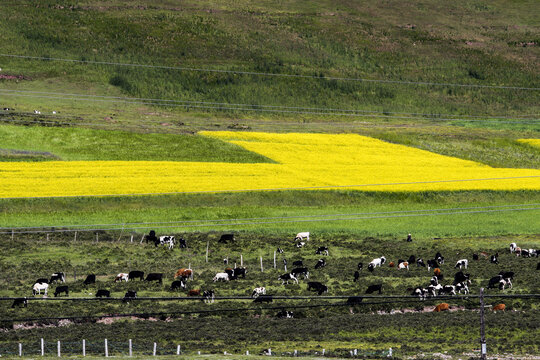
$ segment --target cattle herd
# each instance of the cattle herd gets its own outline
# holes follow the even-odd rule
[[[424,259],[411,255],[407,258],[389,262],[388,266],[407,271],[414,264],[419,268],[427,268],[426,284],[410,290],[412,295],[422,300],[439,296],[451,296],[459,294],[469,294],[471,283],[471,274],[462,272],[469,268],[469,260],[465,258],[459,259],[452,268],[456,270],[452,280],[445,283],[445,278],[441,270],[445,263],[445,258],[439,251],[430,259]],[[54,292],[55,297],[62,295],[69,296],[69,286],[65,285],[66,277],[63,272],[55,272],[48,278],[38,278],[32,287],[32,296],[43,294],[46,296],[50,285],[58,282]],[[309,268],[302,260],[295,260],[291,271],[280,275],[277,279],[284,286],[293,283],[298,284],[300,280],[309,280],[310,273]],[[118,274],[114,277],[113,282],[129,282],[134,281],[157,282],[162,285],[164,273],[150,273],[146,274],[142,271],[134,270]],[[512,281],[515,275],[513,271],[501,271],[492,277],[486,285],[488,289],[494,288],[501,290],[512,288]],[[212,280],[216,282],[226,282],[246,278],[247,271],[245,267],[238,267],[226,267],[223,272],[216,273]],[[181,268],[174,273],[174,280],[169,287],[169,291],[187,290],[188,280],[193,279],[194,273],[191,268]],[[146,237],[147,242],[153,243],[157,246],[164,245],[169,249],[173,249],[176,241],[174,236],[162,236],[158,238],[152,230]],[[256,303],[272,302],[272,295],[266,293],[266,286],[257,286],[250,294]],[[215,293],[214,289],[192,289],[187,292],[187,296],[197,296],[206,302],[214,302]],[[533,249],[522,249],[513,242],[510,246],[510,253],[523,257],[538,257],[540,251]],[[307,281],[307,289],[321,295],[329,291],[328,286],[320,282],[314,281]],[[374,273],[388,261],[384,255],[372,260],[366,267],[369,273]],[[499,264],[499,253],[491,254],[481,252],[477,254],[472,254],[473,261],[477,261],[482,257],[494,264]],[[295,235],[295,247],[304,247],[310,238],[308,232],[302,232]],[[383,283],[368,285],[365,294],[383,293]],[[135,290],[128,290],[123,297],[123,302],[128,303],[138,297]],[[360,277],[360,273],[364,268],[364,264],[359,262],[354,270],[353,281],[358,282]],[[315,254],[329,257],[330,252],[328,246],[320,246],[316,249]],[[97,289],[95,297],[111,297],[111,291],[107,289]],[[89,274],[82,284],[86,286],[96,283],[96,274]],[[12,307],[27,306],[27,297],[15,299]],[[328,262],[323,258],[319,258],[314,265],[315,270],[325,267]],[[351,304],[361,303],[362,296],[351,296],[347,302]],[[234,235],[226,234],[220,238],[220,242],[225,243],[234,240]],[[279,317],[292,317],[293,313],[285,310],[280,313]],[[185,239],[180,239],[180,247],[187,247]],[[448,309],[443,306],[435,311],[443,311]],[[283,253],[283,249],[278,248],[276,253]],[[410,233],[406,241],[411,241]],[[539,262],[536,270],[540,270]]]

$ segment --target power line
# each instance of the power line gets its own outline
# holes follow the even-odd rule
[[[225,73],[260,76],[269,76],[287,78],[298,78],[324,80],[332,80],[349,81],[373,83],[380,83],[410,85],[435,86],[455,87],[476,88],[505,89],[510,90],[527,90],[536,91],[540,89],[536,87],[528,87],[497,85],[468,84],[450,83],[425,82],[419,81],[391,80],[361,78],[339,77],[309,75],[291,74],[271,73],[247,71],[227,70],[202,68],[186,67],[168,66],[128,63],[112,62],[85,60],[80,60],[60,58],[31,56],[8,54],[0,54],[0,56],[5,57],[35,60],[59,61],[64,62],[104,65],[125,66],[131,67],[176,70],[181,71],[204,72]]]
[[[468,210],[493,209],[500,208],[511,208],[527,206],[539,206],[540,203],[531,203],[529,204],[513,204],[471,207],[444,208],[434,209],[405,210],[397,211],[372,212],[350,213],[326,214],[319,214],[288,216],[260,217],[245,218],[213,219],[182,220],[161,222],[138,222],[132,223],[128,222],[122,223],[96,224],[72,225],[49,225],[18,227],[0,227],[0,230],[20,230],[33,229],[58,228],[62,229],[69,228],[77,228],[105,226],[119,226],[118,230],[125,229],[126,226],[139,225],[143,225],[154,226],[166,224],[184,224],[221,222],[230,221],[243,221],[285,219],[323,218],[326,217],[342,217],[347,216],[370,215],[397,214],[429,213],[442,211],[449,212]]]
[[[540,210],[540,207],[536,207],[532,208],[526,208],[506,209],[494,210],[472,211],[462,211],[438,213],[416,214],[395,215],[387,216],[374,216],[322,219],[302,219],[292,220],[268,221],[229,223],[195,224],[181,226],[175,225],[161,226],[157,227],[163,229],[168,228],[182,228],[186,229],[193,228],[209,227],[228,226],[250,226],[268,224],[302,223],[309,222],[351,221],[356,220],[383,219],[410,217],[439,216],[488,213],[518,211],[523,211]],[[42,230],[20,231],[8,231],[0,232],[0,234],[22,234],[45,233],[49,233],[53,232],[62,233],[80,231],[78,232],[109,231],[120,230],[119,228],[110,228],[106,229],[100,228],[95,229],[63,229],[52,231]],[[149,226],[133,226],[131,227],[124,227],[122,230],[149,229]]]

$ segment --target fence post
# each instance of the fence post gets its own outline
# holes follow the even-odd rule
[[[180,355],[181,350],[181,346],[179,345],[177,345],[177,353],[175,354]]]
[[[11,238],[13,238],[10,240],[14,240],[14,231],[12,228],[12,234]]]
[[[129,357],[133,356],[132,355],[132,339],[129,339],[128,344],[129,342]]]
[[[22,343],[19,343],[19,356],[22,357]]]
[[[276,251],[274,251],[274,269],[276,269]]]
[[[246,355],[249,355],[249,350],[246,350]]]
[[[243,256],[241,253],[241,257],[240,262],[241,267],[243,267]]]
[[[355,357],[356,355],[357,357],[357,349],[354,349],[353,353]]]
[[[392,352],[393,354],[392,348],[389,348],[389,350],[388,357],[392,357]]]
[[[100,241],[99,240],[99,235],[96,231],[96,242]]]
[[[208,259],[209,247],[209,241],[207,241],[206,256],[206,263],[208,263]]]
[[[325,350],[323,347],[322,352],[323,357],[325,354]]]
[[[268,350],[270,357],[272,355],[271,348],[269,348]]]
[[[260,260],[261,272],[263,272],[263,263],[262,256],[260,256]]]
[[[297,351],[295,348],[294,353],[294,357],[297,357]]]
[[[61,357],[61,343],[59,339],[57,342],[57,353],[58,357]]]
[[[82,354],[84,358],[86,355],[86,342],[84,338],[82,341]]]
[[[44,340],[45,339],[41,338],[41,356],[44,356]]]
[[[158,344],[154,342],[153,345],[153,356],[156,356],[157,345]]]
[[[75,231],[74,236],[74,241],[78,240],[77,239],[77,231]]]
[[[47,235],[46,240],[49,241],[49,235],[47,232]]]
[[[133,242],[134,235],[132,233],[130,241],[132,244]]]
[[[141,238],[141,239],[140,243],[141,245],[144,240],[145,234],[143,234]]]
[[[104,339],[105,354],[105,358],[106,357],[110,356],[108,354],[108,343],[107,339]]]

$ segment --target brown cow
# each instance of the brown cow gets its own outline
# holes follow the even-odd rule
[[[439,275],[440,277],[441,272],[442,271],[438,268],[435,268],[434,271],[434,275],[438,277]]]
[[[502,303],[500,304],[495,305],[492,309],[492,311],[505,311],[505,304]]]
[[[185,279],[189,278],[193,275],[193,271],[191,269],[181,268],[180,270],[179,268],[175,274],[174,278],[181,277]]]
[[[193,289],[195,290],[189,290],[188,294],[186,295],[189,296],[200,296],[200,291],[202,290],[198,289]]]
[[[389,267],[394,267],[395,265],[395,263],[394,262],[390,262],[389,265]]]
[[[448,311],[449,309],[449,304],[445,303],[440,303],[442,304],[439,304],[435,307],[434,312]]]

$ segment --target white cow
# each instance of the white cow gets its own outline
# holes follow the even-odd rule
[[[115,278],[114,282],[123,281],[128,282],[129,278],[129,274],[127,273],[119,273]]]
[[[518,245],[514,242],[510,244],[510,253],[512,253],[516,252],[517,246]]]
[[[173,249],[175,244],[175,237],[173,236],[160,236],[159,239],[159,244],[162,245],[167,245],[169,250]]]
[[[405,269],[409,270],[409,266],[408,262],[401,262],[400,264],[399,262],[398,269]]]
[[[382,257],[373,259],[368,266],[370,265],[374,268],[378,266],[380,267],[381,265],[385,263],[386,259],[383,255]]]
[[[44,295],[47,295],[47,293],[49,285],[48,283],[35,283],[33,287],[32,293],[33,295],[40,294],[41,294],[41,290],[44,290]]]
[[[466,259],[460,259],[462,260],[458,260],[455,266],[455,268],[459,268],[461,270],[463,266],[466,270],[468,266],[468,260]]]
[[[258,297],[260,295],[264,295],[266,294],[266,290],[265,287],[258,287],[254,289],[252,294],[251,297],[254,298]]]
[[[223,272],[221,273],[217,273],[213,279],[214,282],[221,280],[225,281],[229,281],[229,275],[227,273]]]
[[[309,241],[310,232],[301,232],[297,234],[295,238],[295,241],[302,240],[306,239],[305,240]]]

